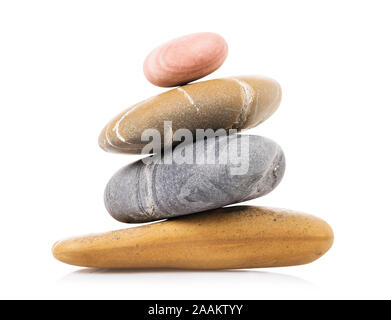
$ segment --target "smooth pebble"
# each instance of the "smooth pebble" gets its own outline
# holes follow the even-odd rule
[[[166,154],[161,158],[146,158],[133,163],[123,168],[116,173],[107,184],[104,197],[107,210],[116,219],[122,222],[133,223],[146,222],[204,211],[260,197],[272,191],[279,183],[283,176],[285,168],[285,160],[283,152],[279,145],[269,139],[259,136],[235,135],[229,136],[210,137],[204,140],[199,140],[195,143],[178,145],[173,152],[171,162],[171,154]],[[145,159],[150,160],[149,164],[144,163]]]
[[[147,225],[99,234],[73,238],[55,243],[53,253],[57,259],[65,263],[85,267],[108,268],[165,268],[188,269],[222,269],[279,267],[306,264],[318,259],[329,250],[333,242],[333,231],[325,221],[310,215],[283,209],[246,206],[233,206]]]
[[[228,53],[228,47],[226,42],[223,37],[215,33],[206,32],[183,36],[170,41],[154,49],[146,58],[144,64],[144,73],[147,79],[155,85],[162,87],[171,87],[181,85],[201,78],[211,73],[220,67],[226,58]]]
[[[142,134],[149,129],[156,129],[163,138],[168,132],[174,134],[179,129],[189,129],[195,138],[197,129],[211,129],[215,130],[222,129],[228,132],[232,129],[241,130],[252,128],[269,118],[279,106],[281,99],[281,88],[277,82],[268,78],[253,76],[242,76],[244,77],[226,78],[199,82],[170,90],[141,102],[122,112],[105,126],[99,137],[99,145],[103,150],[111,152],[140,154],[149,141],[142,140]],[[171,122],[169,130],[164,130],[164,121]],[[168,144],[178,144],[172,140]],[[161,138],[162,148],[165,140]]]

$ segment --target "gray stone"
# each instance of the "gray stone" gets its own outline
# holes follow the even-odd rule
[[[134,223],[146,222],[199,212],[249,200],[265,195],[274,189],[282,178],[285,168],[285,160],[284,155],[280,147],[270,139],[258,136],[240,135],[213,137],[190,144],[177,145],[172,154],[173,163],[169,164],[170,157],[168,153],[159,159],[152,156],[130,164],[118,171],[110,180],[105,191],[105,205],[110,214],[116,219],[123,222]],[[189,164],[191,157],[201,159],[209,159],[208,163],[202,162]],[[186,156],[188,160],[185,164],[179,160]],[[216,162],[212,163],[214,154]],[[148,164],[143,163],[147,158]]]

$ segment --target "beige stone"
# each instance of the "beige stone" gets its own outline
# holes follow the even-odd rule
[[[138,154],[147,143],[141,140],[142,133],[147,129],[157,129],[163,138],[164,134],[164,120],[172,121],[172,132],[184,128],[191,130],[194,137],[196,129],[211,129],[215,130],[223,128],[227,131],[231,129],[247,129],[255,126],[269,118],[278,107],[281,99],[281,89],[278,83],[271,79],[252,76],[211,80],[199,82],[187,85],[170,90],[139,103],[124,111],[111,121],[103,130],[99,138],[99,144],[105,151]]]
[[[59,260],[69,264],[86,267],[115,268],[167,268],[190,269],[220,269],[243,268],[277,267],[306,264],[318,259],[330,248],[333,242],[333,231],[326,222],[313,216],[281,209],[246,206],[236,206],[214,210],[138,227],[105,233],[74,238],[56,243],[53,248],[53,254]]]

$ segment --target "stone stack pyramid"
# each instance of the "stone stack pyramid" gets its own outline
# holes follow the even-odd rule
[[[238,132],[255,127],[270,117],[279,106],[281,99],[281,88],[277,82],[269,78],[254,76],[240,76],[189,83],[210,74],[222,65],[228,53],[227,44],[221,36],[213,33],[197,33],[175,39],[153,50],[144,61],[144,72],[148,80],[158,86],[175,88],[138,103],[121,113],[106,125],[98,140],[104,151],[133,154],[146,154],[145,158],[132,163],[118,171],[107,184],[104,197],[106,209],[117,220],[127,223],[145,223],[159,220],[163,221],[111,232],[73,238],[55,243],[53,253],[57,259],[69,264],[88,267],[117,268],[149,268],[216,269],[273,267],[297,265],[312,262],[324,254],[333,244],[333,231],[327,223],[316,217],[288,210],[251,206],[226,206],[260,197],[272,191],[282,179],[285,168],[285,157],[280,145],[267,138]]]

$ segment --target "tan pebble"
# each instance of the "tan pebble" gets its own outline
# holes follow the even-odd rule
[[[142,133],[147,129],[156,129],[164,138],[164,121],[171,121],[174,134],[177,129],[189,129],[195,137],[196,129],[223,129],[227,132],[231,129],[243,130],[253,127],[270,117],[279,106],[281,98],[281,89],[278,83],[272,79],[253,76],[244,76],[240,77],[210,80],[187,85],[170,90],[139,103],[122,112],[110,122],[102,131],[99,138],[99,144],[104,151],[139,154],[147,143],[141,140]],[[164,142],[162,137],[162,147]]]
[[[226,58],[228,53],[228,47],[223,37],[215,33],[206,32],[187,35],[170,41],[153,50],[146,58],[144,64],[144,73],[147,79],[152,83],[158,86],[165,87],[171,87],[184,84],[201,78],[211,73],[220,67]]]
[[[330,226],[322,220],[313,216],[286,210],[248,206],[236,206],[214,210],[138,227],[58,241],[53,247],[53,254],[60,261],[77,266],[105,268],[166,268],[189,269],[222,269],[277,267],[307,264],[317,259],[327,252],[333,242],[333,232]]]

